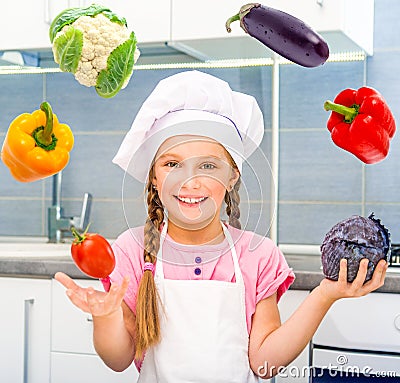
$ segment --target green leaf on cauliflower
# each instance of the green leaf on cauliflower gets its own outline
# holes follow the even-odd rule
[[[129,80],[133,72],[134,60],[134,54],[136,47],[136,38],[134,33],[132,31],[130,38],[113,50],[107,60],[107,68],[99,73],[96,85],[96,90],[99,95],[106,98],[110,98],[116,95]]]
[[[117,23],[126,27],[127,27],[127,22],[125,18],[121,17],[120,17],[111,11],[111,10],[108,9],[101,12],[104,16],[105,16],[112,22]]]
[[[83,42],[83,33],[78,29],[70,27],[67,31],[58,37],[54,42],[53,46],[54,58],[57,63],[59,63],[60,69],[65,72],[70,72],[75,73],[77,69],[81,57]]]
[[[94,17],[102,12],[110,21],[127,26],[126,19],[120,17],[115,14],[109,9],[100,5],[94,4],[89,6],[82,8],[70,8],[63,11],[55,17],[50,26],[49,32],[50,40],[52,43],[57,33],[65,26],[69,25],[76,21],[79,17],[84,16],[89,16]]]

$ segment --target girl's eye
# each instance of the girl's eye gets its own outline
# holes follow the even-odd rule
[[[216,168],[217,167],[213,164],[211,163],[206,163],[201,166],[203,168],[201,169],[212,170]]]
[[[166,162],[165,166],[170,167],[178,167],[179,165],[179,163],[174,161],[171,161],[167,163]]]

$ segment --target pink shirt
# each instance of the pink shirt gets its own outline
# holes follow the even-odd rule
[[[245,293],[247,328],[250,335],[252,319],[256,305],[259,301],[268,297],[276,292],[278,300],[294,281],[294,274],[279,249],[270,239],[248,231],[239,230],[227,225],[229,231],[232,236],[245,286]],[[231,282],[235,281],[234,267],[228,242],[225,238],[220,244],[197,246],[180,244],[174,241],[167,235],[163,247],[163,265],[165,279],[202,280],[200,279],[226,281]],[[128,230],[121,234],[112,245],[116,258],[116,265],[114,270],[108,278],[102,280],[104,287],[108,292],[111,283],[121,284],[123,277],[127,275],[130,277],[130,283],[124,299],[127,305],[135,312],[137,290],[143,271],[143,246],[144,230],[143,226]]]

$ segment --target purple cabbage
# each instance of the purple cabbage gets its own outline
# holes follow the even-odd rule
[[[382,259],[388,260],[390,248],[390,235],[388,231],[381,223],[379,219],[374,218],[373,212],[368,218],[356,215],[342,221],[333,226],[326,235],[321,246],[321,257],[323,272],[326,278],[333,280],[338,280],[340,259],[343,258],[347,259],[348,266],[347,275],[348,282],[352,282],[356,277],[361,259],[366,258],[369,260],[368,269],[365,282],[371,279],[375,268],[378,262]]]

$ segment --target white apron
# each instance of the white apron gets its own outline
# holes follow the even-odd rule
[[[162,249],[167,230],[167,224],[165,224],[160,239],[160,248],[156,265],[155,280],[161,302],[160,312],[161,334],[161,342],[147,351],[142,366],[138,383],[255,383],[259,380],[250,369],[248,357],[248,334],[246,324],[245,291],[244,284],[232,238],[226,227],[222,225],[225,235],[229,244],[234,264],[236,283],[211,280],[170,280],[164,278],[162,256]]]

